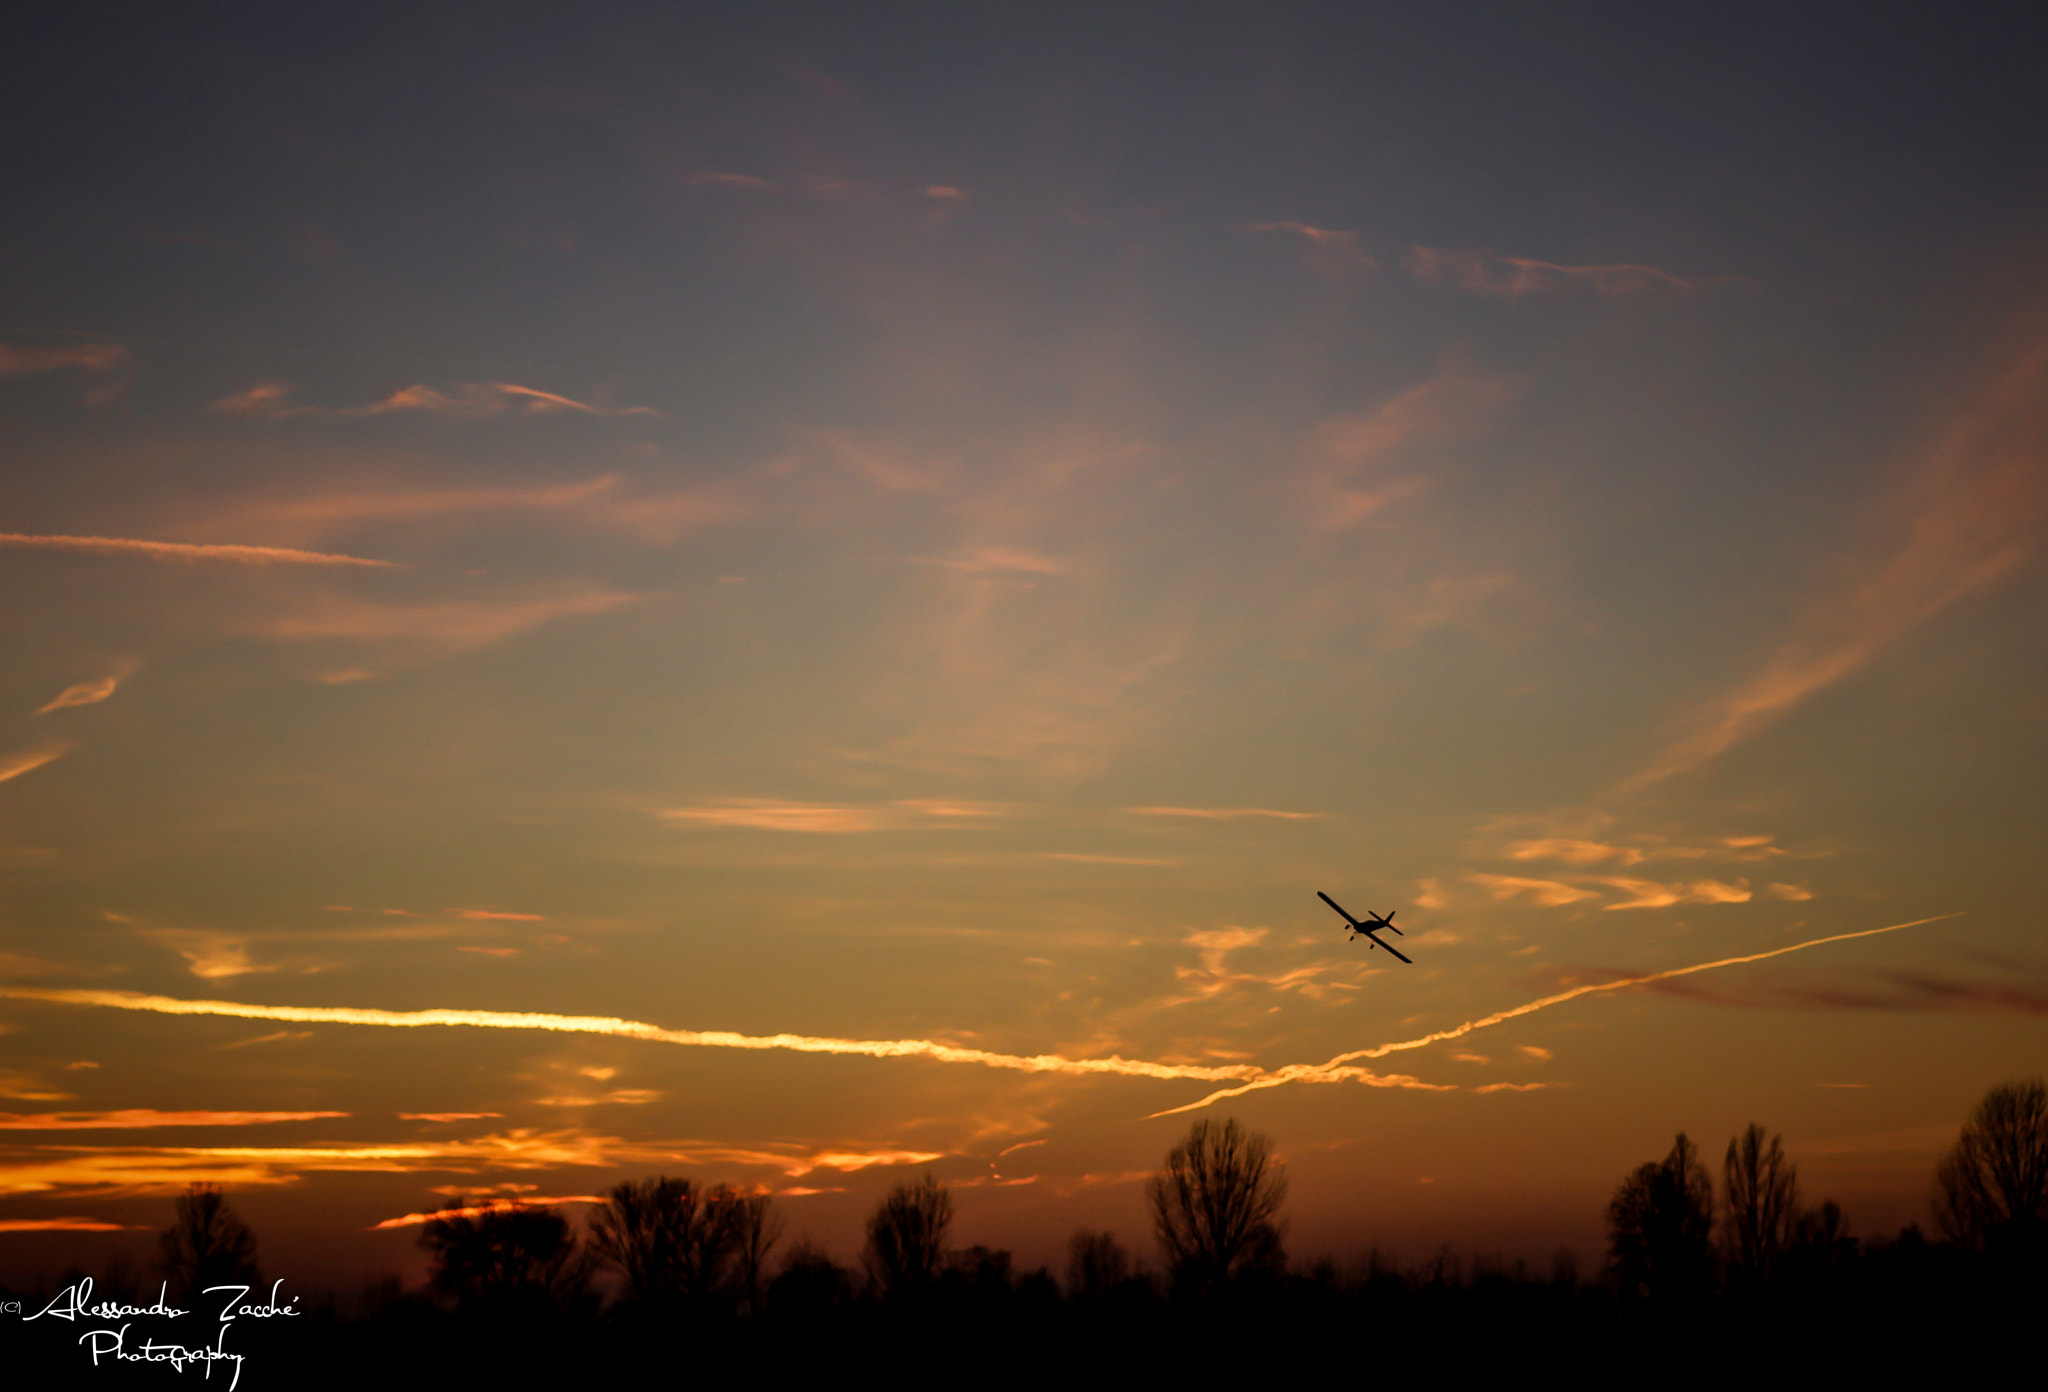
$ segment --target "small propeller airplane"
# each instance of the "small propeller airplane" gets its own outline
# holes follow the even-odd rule
[[[1367,938],[1371,947],[1383,948],[1402,962],[1412,964],[1412,960],[1375,935],[1377,930],[1388,930],[1398,935],[1404,935],[1401,930],[1392,923],[1393,911],[1383,916],[1368,911],[1368,918],[1363,922],[1352,916],[1325,893],[1317,891],[1319,897],[1346,920],[1352,930],[1353,940],[1361,935]]]

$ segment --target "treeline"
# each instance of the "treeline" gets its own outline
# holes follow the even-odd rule
[[[1231,1121],[1197,1121],[1146,1186],[1157,1266],[1107,1232],[1072,1233],[1063,1270],[1017,1270],[1009,1251],[953,1244],[953,1198],[932,1176],[894,1188],[871,1213],[857,1262],[845,1265],[808,1239],[783,1242],[783,1219],[771,1197],[662,1177],[617,1184],[580,1234],[556,1208],[512,1203],[444,1210],[420,1229],[432,1274],[421,1291],[387,1278],[344,1320],[330,1307],[261,1334],[272,1367],[257,1386],[435,1386],[489,1375],[519,1386],[683,1383],[706,1376],[811,1377],[857,1368],[1008,1384],[1054,1376],[1091,1383],[1177,1370],[1191,1376],[1338,1357],[1417,1374],[1512,1370],[1556,1360],[1656,1358],[1671,1378],[1766,1360],[1779,1372],[1954,1367],[2032,1341],[2048,1270],[2048,1089],[2037,1079],[1992,1090],[1934,1174],[1934,1236],[1914,1225],[1888,1238],[1859,1238],[1834,1202],[1806,1206],[1781,1140],[1754,1124],[1727,1144],[1716,1176],[1687,1136],[1622,1179],[1607,1210],[1607,1263],[1588,1273],[1562,1252],[1545,1270],[1442,1253],[1405,1268],[1374,1253],[1347,1264],[1290,1262],[1285,1250],[1286,1178],[1268,1139]],[[262,1285],[254,1237],[219,1193],[200,1186],[178,1200],[158,1258],[173,1298],[192,1302],[207,1285]],[[101,1294],[139,1294],[134,1274],[114,1272]],[[1586,1366],[1595,1381],[1619,1380],[1620,1368]]]

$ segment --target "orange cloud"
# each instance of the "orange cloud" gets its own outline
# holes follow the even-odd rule
[[[0,1232],[73,1231],[99,1232],[124,1230],[143,1225],[129,1225],[84,1217],[56,1217],[37,1219],[0,1219]]]
[[[1509,900],[1526,893],[1544,907],[1559,907],[1583,900],[1599,898],[1596,892],[1549,880],[1505,876],[1476,872],[1467,874],[1465,878],[1486,888],[1495,900]]]
[[[1633,897],[1625,901],[1603,905],[1606,910],[1658,908],[1685,903],[1741,903],[1750,901],[1752,894],[1746,884],[1732,885],[1712,880],[1670,884],[1630,878],[1600,878],[1598,882],[1620,890]]]
[[[714,803],[687,807],[655,809],[655,816],[673,825],[721,827],[814,834],[849,834],[932,826],[996,815],[988,806],[927,800],[904,800],[880,804],[802,804],[769,799],[732,799]]]
[[[143,1129],[147,1128],[201,1126],[239,1126],[345,1117],[351,1114],[336,1111],[278,1112],[214,1111],[165,1112],[149,1109],[132,1109],[119,1111],[46,1113],[32,1114],[0,1113],[0,1130]]]
[[[399,1118],[406,1120],[419,1120],[442,1123],[465,1120],[495,1118],[502,1117],[500,1112],[439,1112],[437,1113],[398,1113]]]
[[[51,739],[6,755],[0,755],[0,783],[10,781],[60,758],[77,747],[77,741],[68,739]]]
[[[1613,846],[1582,839],[1554,837],[1511,842],[1505,849],[1506,858],[1521,860],[1551,860],[1572,865],[1586,865],[1613,859],[1623,865],[1635,864],[1643,858],[1643,853],[1638,849]]]
[[[434,1211],[408,1214],[376,1223],[366,1230],[376,1231],[423,1225],[429,1222],[450,1217],[479,1217],[523,1207],[576,1203],[604,1204],[609,1201],[606,1197],[593,1195],[572,1195],[553,1197],[523,1194],[515,1199],[507,1199],[483,1204],[441,1209]]]
[[[514,1131],[468,1140],[274,1147],[117,1147],[41,1146],[25,1157],[0,1160],[0,1193],[35,1193],[61,1189],[121,1193],[171,1193],[203,1181],[229,1187],[290,1185],[306,1172],[474,1172],[481,1169],[542,1169],[579,1166],[604,1167],[621,1144],[614,1139],[567,1132]]]
[[[1815,693],[1850,675],[1921,624],[1962,598],[2004,580],[2038,550],[2048,518],[2048,339],[2036,338],[2014,351],[1949,423],[1918,469],[1882,500],[1875,513],[1880,542],[1848,583],[1827,588],[1811,600],[1791,633],[1754,674],[1702,706],[1685,722],[1688,727],[1615,791],[1624,796],[1701,766],[1768,727]]]
[[[0,344],[0,379],[9,378],[56,370],[71,369],[99,372],[124,366],[129,357],[129,349],[117,344],[98,343],[63,347],[28,347]]]
[[[472,920],[499,920],[536,922],[545,920],[546,916],[537,914],[498,911],[482,909],[459,909],[454,911],[457,917]]]

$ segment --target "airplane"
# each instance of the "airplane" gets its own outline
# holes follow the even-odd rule
[[[1371,947],[1383,948],[1402,962],[1412,964],[1412,960],[1375,935],[1376,930],[1385,929],[1403,936],[1402,931],[1391,922],[1393,912],[1383,916],[1368,911],[1368,919],[1362,922],[1354,918],[1324,892],[1316,891],[1319,897],[1346,920],[1352,930],[1354,939],[1361,935],[1367,938]]]

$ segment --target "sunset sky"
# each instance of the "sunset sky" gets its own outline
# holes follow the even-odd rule
[[[2048,20],[2017,5],[909,5],[45,6],[0,53],[8,170],[0,198],[0,1279],[149,1252],[175,1192],[212,1180],[251,1218],[269,1271],[310,1286],[421,1268],[411,1216],[471,1195],[575,1199],[654,1172],[774,1190],[789,1221],[850,1259],[877,1196],[927,1168],[957,1189],[956,1238],[1055,1263],[1074,1227],[1108,1227],[1149,1258],[1141,1180],[1196,1116],[1233,1116],[1273,1136],[1290,1169],[1293,1253],[1575,1250],[1591,1271],[1613,1185],[1686,1129],[1713,1159],[1751,1119],[1783,1133],[1809,1202],[1835,1197],[1863,1235],[1926,1219],[1931,1168],[1987,1087],[2048,1068],[2048,269]],[[1315,892],[1397,917],[1412,967],[1349,940]]]

